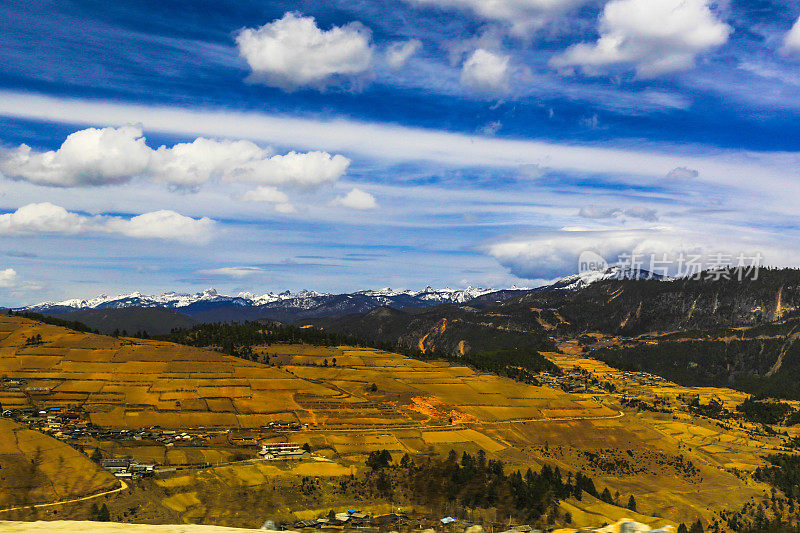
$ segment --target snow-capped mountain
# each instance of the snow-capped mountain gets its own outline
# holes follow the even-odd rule
[[[492,289],[474,288],[470,286],[465,289],[452,289],[448,287],[441,289],[435,289],[428,285],[425,289],[419,291],[405,290],[394,290],[390,288],[385,288],[377,290],[367,290],[359,291],[355,293],[361,295],[380,298],[380,297],[391,298],[403,295],[429,302],[440,303],[465,303],[475,298],[496,291]]]
[[[86,309],[117,309],[135,307],[159,307],[173,309],[190,314],[213,307],[235,307],[311,309],[334,301],[347,302],[357,301],[362,304],[356,306],[373,308],[383,305],[421,307],[446,303],[464,303],[479,296],[492,292],[493,289],[472,288],[460,289],[434,289],[429,286],[421,291],[384,289],[359,291],[351,294],[335,294],[304,290],[295,293],[288,291],[277,293],[271,292],[260,295],[244,292],[234,296],[224,295],[211,288],[199,293],[190,294],[169,292],[158,295],[147,295],[137,292],[115,296],[103,295],[88,299],[72,299],[56,302],[45,302],[25,307],[24,310],[57,314]]]
[[[201,322],[257,320],[262,319],[290,322],[298,320],[366,313],[378,307],[405,308],[422,308],[445,304],[466,304],[477,307],[485,307],[531,290],[514,287],[500,290],[468,287],[464,289],[443,288],[438,290],[429,286],[421,290],[398,290],[387,288],[343,294],[335,294],[305,290],[294,292],[289,291],[258,294],[243,292],[236,295],[223,295],[212,288],[195,294],[169,292],[158,295],[148,295],[138,292],[114,296],[104,295],[88,299],[72,299],[56,302],[45,302],[23,308],[23,310],[55,315],[94,310],[157,308],[172,310]],[[603,279],[663,279],[663,277],[646,272],[613,266],[604,270],[584,272],[563,278],[550,285],[532,290],[575,291]]]
[[[588,270],[562,278],[551,284],[537,289],[537,291],[546,290],[574,291],[579,290],[597,282],[610,279],[649,279],[665,281],[672,278],[640,269],[636,269],[630,266],[624,266],[614,265],[602,270]]]

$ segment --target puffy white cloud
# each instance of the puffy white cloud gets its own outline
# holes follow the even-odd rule
[[[411,39],[411,40],[392,43],[386,51],[386,61],[390,67],[396,70],[402,68],[410,58],[422,48],[422,42],[416,39]]]
[[[565,228],[536,235],[511,238],[488,246],[486,251],[515,275],[527,279],[550,279],[574,273],[578,270],[578,260],[582,253],[590,251],[600,255],[610,264],[622,262],[633,263],[646,270],[669,275],[685,275],[689,258],[702,268],[710,268],[721,261],[727,264],[736,263],[741,256],[745,263],[759,256],[762,264],[786,264],[790,260],[785,247],[778,242],[767,239],[753,239],[752,234],[725,231],[724,226],[709,226],[697,227],[690,222],[686,227],[661,225],[626,229],[596,230],[581,228]]]
[[[252,167],[270,156],[270,151],[262,149],[250,141],[241,140],[235,141],[224,140],[220,141],[203,138],[199,138],[191,143],[179,143],[170,148],[163,146],[154,151],[147,171],[156,179],[180,187],[195,187],[203,184],[214,178],[229,178],[239,176],[250,176],[253,172]]]
[[[18,283],[18,275],[16,271],[12,268],[8,268],[0,271],[0,288],[8,288],[15,287]]]
[[[286,194],[274,187],[266,186],[261,186],[253,190],[248,191],[242,195],[241,200],[249,202],[265,202],[275,204],[275,210],[282,213],[291,213],[295,211],[294,206],[290,203],[289,198]]]
[[[473,52],[463,65],[460,79],[461,83],[479,92],[499,94],[508,91],[508,80],[510,72],[510,56],[494,53],[480,47]]]
[[[338,155],[331,156],[328,152],[315,151],[304,153],[293,152],[283,155],[276,155],[266,159],[257,160],[242,168],[240,172],[236,172],[226,175],[225,179],[232,181],[279,185],[286,184],[305,186],[315,186],[327,182],[334,182],[345,173],[350,164],[350,160],[344,156]]]
[[[47,202],[30,204],[21,207],[14,212],[0,215],[0,234],[54,233],[69,234],[77,233],[86,229],[88,218],[68,211],[62,207]]]
[[[193,219],[170,210],[161,210],[136,216],[130,219],[112,218],[106,222],[105,227],[107,231],[117,232],[127,236],[135,238],[162,239],[201,243],[207,242],[211,237],[215,222],[208,218]]]
[[[13,212],[0,215],[0,235],[43,234],[74,234],[91,232],[108,233],[117,233],[136,238],[154,238],[193,242],[205,242],[211,237],[215,222],[208,218],[193,219],[168,210],[150,212],[127,219],[122,217],[104,216],[87,216],[68,211],[62,207],[46,202],[25,205]]]
[[[26,180],[37,184],[59,186],[90,185],[103,185],[123,182],[145,171],[150,163],[151,149],[147,147],[140,128],[133,126],[125,126],[118,128],[90,128],[70,134],[58,150],[36,153],[26,143],[11,151],[5,152],[0,159],[0,169],[7,177]]]
[[[699,176],[699,171],[686,167],[677,167],[668,172],[665,179],[674,180],[688,180],[696,178]]]
[[[255,29],[247,28],[240,31],[236,37],[239,53],[246,60],[252,71],[252,80],[287,90],[293,90],[303,86],[325,87],[334,77],[345,77],[363,73],[371,66],[373,53],[370,31],[359,23],[351,23],[340,27],[334,26],[328,30],[319,29],[313,17],[305,17],[289,12],[281,18]]]
[[[799,17],[789,32],[785,35],[783,43],[782,52],[788,54],[795,54],[800,53],[800,19]]]
[[[576,273],[578,265],[578,259],[583,251],[594,251],[611,263],[617,262],[622,254],[652,254],[675,253],[686,249],[685,245],[687,241],[692,242],[681,232],[669,233],[662,228],[647,229],[591,231],[587,230],[564,230],[527,238],[516,239],[497,243],[489,247],[487,252],[518,277],[529,279],[546,279]],[[641,267],[648,270],[648,264]],[[695,245],[691,250],[698,250]]]
[[[190,143],[180,143],[170,147],[162,146],[154,151],[146,145],[140,127],[124,126],[119,128],[87,129],[72,133],[57,151],[36,153],[26,144],[0,155],[0,169],[7,177],[43,185],[56,186],[105,185],[124,182],[139,177],[163,182],[175,187],[196,188],[211,180],[268,184],[312,186],[336,180],[344,174],[349,166],[350,160],[342,156],[319,151],[273,155],[271,151],[246,140],[215,140],[200,137]]]
[[[594,74],[612,65],[629,64],[634,65],[639,76],[645,78],[688,69],[694,66],[696,56],[726,43],[733,28],[718,19],[709,7],[709,0],[612,0],[605,5],[599,24],[600,39],[594,44],[582,43],[574,45],[550,62],[557,68],[580,67],[588,74]]]
[[[376,208],[378,205],[374,196],[357,188],[353,188],[347,195],[336,198],[333,202],[333,204],[353,209],[362,210],[368,210]]]
[[[406,0],[410,3],[420,5],[432,5],[472,10],[473,14],[488,20],[504,23],[509,25],[513,33],[523,36],[539,28],[554,17],[558,16],[575,7],[585,3],[588,0]]]

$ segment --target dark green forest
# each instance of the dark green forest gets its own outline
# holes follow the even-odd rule
[[[557,522],[569,525],[571,518],[558,510],[558,502],[571,497],[581,500],[586,493],[615,505],[637,505],[632,497],[618,497],[616,502],[607,489],[600,493],[591,478],[580,472],[562,474],[559,468],[546,465],[538,472],[528,469],[524,474],[518,471],[506,473],[503,461],[487,459],[482,449],[474,456],[465,452],[460,457],[452,450],[447,458],[431,457],[415,458],[405,455],[395,464],[386,450],[372,452],[367,461],[370,471],[367,475],[367,485],[382,497],[389,499],[401,499],[438,509],[440,513],[465,518],[469,509],[496,508],[499,516],[524,523],[551,525]]]
[[[561,370],[535,350],[523,348],[515,348],[466,354],[462,356],[434,350],[423,353],[402,343],[376,340],[367,340],[344,334],[330,332],[314,327],[300,327],[258,322],[218,323],[197,325],[189,329],[177,329],[166,335],[155,337],[161,340],[192,346],[216,348],[226,354],[251,360],[257,360],[252,348],[258,345],[287,344],[297,344],[301,343],[319,346],[338,346],[345,345],[371,348],[398,353],[410,357],[423,360],[443,359],[471,366],[481,371],[491,372],[527,383],[535,383],[534,373],[545,371],[558,374]]]

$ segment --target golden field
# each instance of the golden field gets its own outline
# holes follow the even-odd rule
[[[288,345],[257,346],[256,353],[270,355],[270,366],[222,355],[216,352],[154,341],[83,334],[15,317],[0,317],[0,375],[25,380],[30,392],[1,392],[2,405],[80,406],[98,426],[113,428],[160,427],[208,432],[211,436],[204,443],[170,448],[109,442],[100,445],[110,453],[171,465],[228,462],[235,454],[235,447],[223,440],[228,430],[252,432],[258,442],[285,441],[309,444],[320,461],[280,467],[252,462],[183,471],[160,477],[152,485],[163,512],[186,521],[240,525],[241,510],[216,500],[210,488],[219,483],[245,491],[279,484],[290,494],[286,480],[312,476],[329,481],[362,469],[368,452],[389,449],[396,461],[404,453],[420,455],[484,450],[489,457],[504,460],[507,470],[553,464],[565,471],[582,470],[623,499],[634,493],[639,504],[638,520],[656,525],[712,517],[722,509],[738,509],[753,497],[761,497],[767,489],[740,475],[760,464],[759,456],[780,447],[780,440],[757,434],[749,427],[726,428],[687,413],[678,397],[687,392],[734,403],[745,397],[731,390],[684,389],[662,381],[656,388],[632,384],[601,363],[581,357],[575,345],[566,344],[560,354],[545,354],[564,369],[578,366],[618,385],[626,394],[661,398],[675,409],[670,413],[641,412],[622,407],[618,395],[570,394],[548,387],[533,386],[443,362],[421,361],[374,349]],[[625,509],[586,498],[561,504],[578,520],[612,522],[631,514]],[[307,508],[288,496],[270,499],[280,515],[299,517]],[[278,431],[260,428],[274,421],[295,422],[300,429]],[[42,345],[27,346],[24,339],[36,333],[42,334]],[[256,448],[244,448],[252,457]],[[346,504],[332,500],[323,505]]]

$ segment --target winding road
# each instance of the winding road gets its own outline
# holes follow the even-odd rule
[[[126,490],[130,487],[122,480],[118,479],[121,485],[119,488],[79,498],[49,503],[26,505],[8,508],[4,509],[0,509],[0,513],[33,508],[43,508],[62,505],[95,499],[96,498],[113,494]]]

